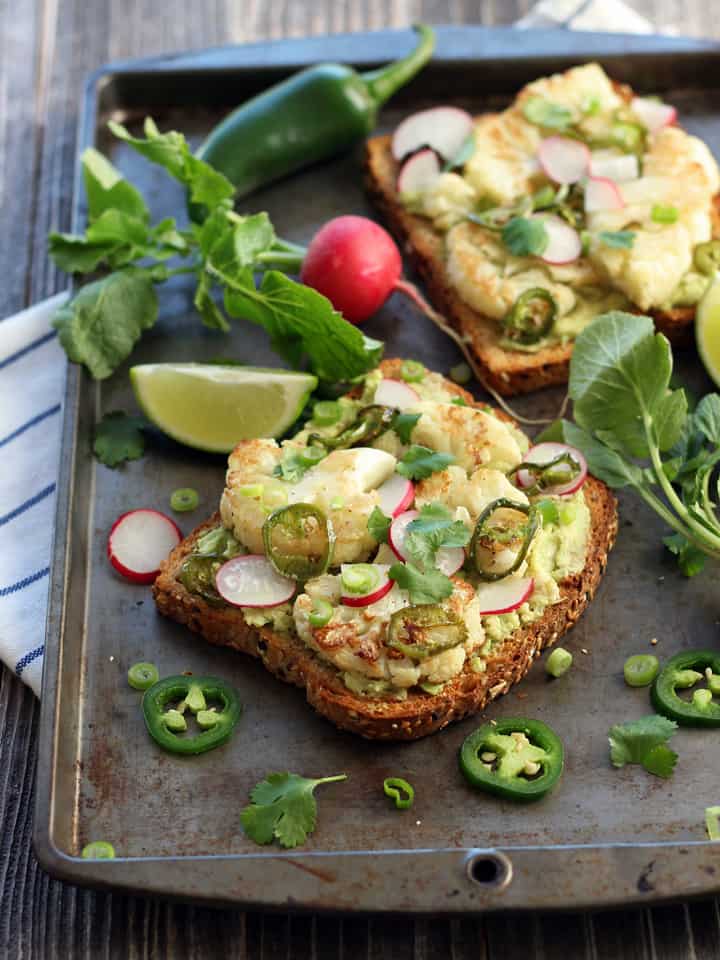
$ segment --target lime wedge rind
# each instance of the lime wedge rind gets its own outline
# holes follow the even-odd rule
[[[716,385],[720,387],[720,274],[716,274],[715,279],[708,288],[699,303],[696,314],[695,327],[696,341],[699,354],[706,371]]]
[[[227,453],[241,440],[282,436],[298,418],[317,383],[317,378],[310,374],[277,369],[186,363],[141,364],[130,369],[131,383],[139,406],[150,421],[170,437],[183,444],[206,452]]]

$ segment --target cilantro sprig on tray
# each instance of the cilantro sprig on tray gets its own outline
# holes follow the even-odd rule
[[[302,844],[316,827],[317,807],[314,791],[318,785],[347,780],[346,774],[316,779],[309,779],[293,773],[277,773],[270,774],[253,788],[250,794],[251,804],[243,809],[240,818],[245,833],[258,844],[265,845],[277,839],[283,847],[292,848]]]
[[[337,312],[323,295],[291,279],[278,269],[298,271],[305,250],[278,238],[266,212],[242,217],[232,209],[234,186],[220,173],[193,155],[181,132],[161,133],[149,117],[145,122],[144,137],[134,137],[120,124],[110,123],[111,132],[151,162],[157,164],[186,189],[191,203],[206,214],[202,222],[180,226],[172,216],[153,224],[149,209],[141,193],[99,152],[91,148],[82,153],[82,169],[88,208],[88,226],[83,234],[50,233],[49,252],[58,266],[68,273],[93,277],[57,315],[54,322],[62,345],[71,360],[84,365],[95,379],[107,378],[130,354],[141,336],[156,323],[158,312],[157,286],[179,274],[195,275],[194,304],[206,327],[228,332],[231,318],[246,319],[261,326],[269,333],[273,347],[293,368],[308,364],[321,379],[332,382],[354,379],[378,364],[383,344],[365,336]],[[112,271],[97,280],[97,271]],[[264,274],[257,285],[255,274]]]

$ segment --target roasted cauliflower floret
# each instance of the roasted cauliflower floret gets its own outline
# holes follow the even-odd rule
[[[413,443],[427,446],[434,450],[454,455],[456,464],[470,472],[480,466],[496,466],[507,470],[521,461],[522,452],[515,436],[504,422],[487,412],[473,407],[448,404],[419,403],[412,408],[412,412],[422,414],[413,431],[412,438]]]

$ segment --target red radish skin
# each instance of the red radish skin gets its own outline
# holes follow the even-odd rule
[[[440,176],[441,169],[437,154],[432,149],[424,149],[414,154],[405,161],[401,167],[396,186],[398,193],[405,194],[413,194],[428,189]]]
[[[380,405],[394,407],[402,411],[415,405],[420,400],[420,396],[414,389],[404,382],[389,378],[385,378],[379,383],[373,398],[373,402]]]
[[[424,147],[431,148],[448,161],[455,155],[472,131],[474,122],[472,116],[464,110],[449,106],[442,106],[428,109],[411,115],[399,124],[392,137],[391,148],[394,159],[400,161]]]
[[[650,133],[654,133],[666,126],[674,124],[677,119],[677,110],[672,106],[648,98],[634,97],[631,103],[631,108],[641,122]]]
[[[159,572],[160,564],[175,547],[182,541],[183,534],[173,520],[162,513],[152,509],[137,509],[123,514],[112,524],[107,543],[107,554],[111,564],[118,573],[131,582],[145,585],[153,583]]]
[[[572,184],[578,182],[587,174],[590,164],[590,151],[586,145],[577,140],[559,136],[553,136],[542,140],[538,150],[538,159],[541,167],[548,177],[555,182],[561,184]]]
[[[625,206],[621,191],[615,181],[609,178],[591,176],[588,180],[585,188],[584,203],[585,211],[589,213],[610,210],[621,210]]]
[[[568,453],[581,469],[579,475],[568,483],[546,488],[542,493],[560,496],[568,496],[575,493],[583,486],[588,475],[587,461],[581,451],[569,445],[556,442],[545,442],[530,448],[524,458],[525,462],[536,463],[540,465],[549,463],[558,456]],[[529,471],[519,470],[517,476],[517,483],[520,488],[527,489],[533,485],[534,479]]]
[[[304,260],[300,276],[301,281],[327,297],[336,309],[351,323],[361,323],[376,312],[392,292],[401,277],[402,265],[400,254],[390,235],[380,226],[367,218],[351,215],[332,219],[320,229],[311,242]]]
[[[511,612],[517,609],[530,598],[534,590],[534,578],[508,578],[508,579],[480,586],[477,592],[481,616],[499,615]]]
[[[415,493],[414,486],[411,481],[395,473],[377,489],[380,508],[386,516],[396,517],[408,509],[413,504]]]
[[[233,558],[221,566],[216,575],[216,588],[223,599],[232,606],[266,608],[278,606],[289,601],[296,591],[296,582],[279,574],[264,555],[245,555]]]

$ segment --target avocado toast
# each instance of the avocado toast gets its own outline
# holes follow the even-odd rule
[[[631,89],[612,82],[598,64],[588,64],[527,85],[505,112],[475,117],[471,127],[472,154],[460,163],[447,162],[436,177],[412,192],[401,192],[403,160],[394,156],[392,136],[370,138],[366,151],[366,184],[369,195],[405,248],[426,286],[432,303],[468,342],[486,385],[507,396],[566,381],[574,337],[596,316],[614,308],[651,314],[658,328],[675,341],[684,335],[694,318],[696,306],[714,273],[714,265],[703,261],[720,236],[717,165],[705,144],[668,120],[658,127],[644,116],[651,98],[634,98]],[[510,221],[524,225],[539,221],[565,235],[574,231],[578,249],[548,260],[540,250],[505,232]],[[523,296],[540,289],[553,307],[552,328],[535,337],[519,328],[516,315],[523,307]],[[587,158],[587,168],[575,182],[552,179],[553,150],[570,142]],[[550,143],[550,164],[543,164]]]
[[[186,625],[212,643],[225,645],[257,657],[279,678],[305,689],[308,703],[338,726],[371,739],[412,740],[480,710],[522,678],[543,648],[555,642],[578,618],[599,584],[617,528],[615,499],[604,485],[590,476],[571,496],[527,495],[506,476],[523,458],[529,444],[514,424],[439,375],[424,371],[422,380],[403,385],[399,360],[388,360],[367,378],[364,388],[340,401],[341,421],[322,428],[313,421],[281,448],[273,441],[245,441],[233,450],[220,510],[182,542],[165,561],[153,588],[158,611]],[[534,518],[521,563],[492,580],[505,585],[532,583],[530,592],[512,611],[495,615],[481,614],[488,585],[475,575],[467,555],[460,550],[462,566],[441,567],[458,547],[442,546],[425,568],[431,580],[412,581],[414,553],[392,539],[399,517],[409,517],[412,500],[402,499],[390,531],[372,523],[382,516],[378,489],[400,473],[418,449],[444,458],[415,473],[414,506],[439,529],[467,535],[460,538],[470,551],[470,532],[487,506],[514,504]],[[326,572],[299,582],[288,602],[266,607],[231,606],[219,595],[214,577],[227,559],[256,551],[267,542],[268,518],[280,515],[283,495],[290,511],[300,503],[327,515],[335,549]],[[371,446],[328,450],[333,438],[348,431],[347,423],[363,413],[389,383],[406,386],[417,399],[401,412],[406,419],[370,437]],[[396,579],[372,597],[352,596],[352,576],[377,574],[382,582],[390,566]],[[297,454],[322,437],[328,445],[325,458],[297,476]],[[506,535],[502,543],[516,548],[525,533]],[[344,454],[338,483],[331,464]],[[407,621],[418,611],[414,631]],[[324,605],[324,622],[315,618]]]

